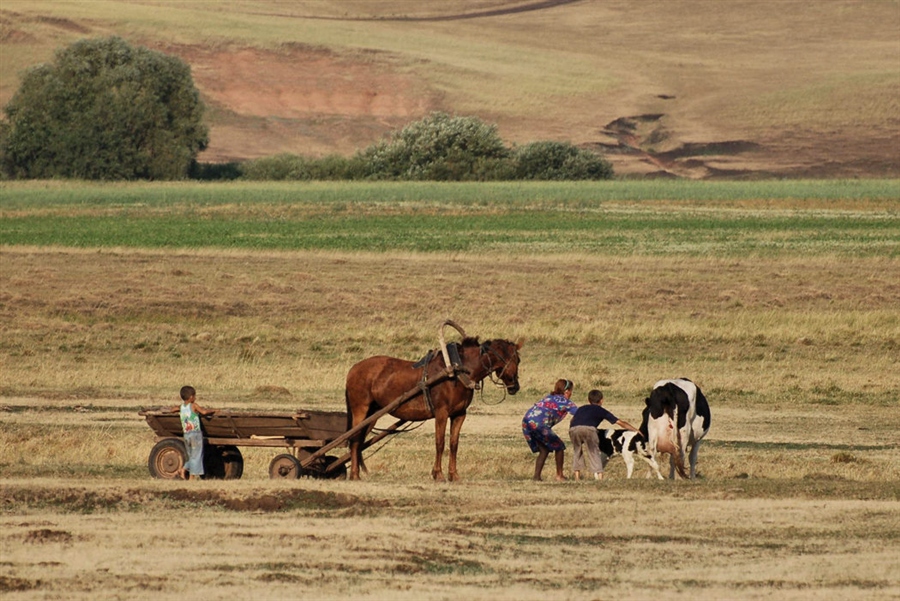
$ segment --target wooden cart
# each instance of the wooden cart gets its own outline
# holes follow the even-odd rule
[[[201,427],[204,434],[204,464],[205,478],[240,479],[243,473],[243,457],[238,447],[264,447],[284,450],[272,459],[269,466],[269,477],[291,479],[307,476],[319,478],[346,478],[346,465],[350,458],[349,452],[344,451],[341,455],[328,455],[331,450],[347,446],[348,439],[369,426],[387,411],[381,411],[351,430],[347,431],[347,413],[341,412],[299,410],[288,413],[218,411],[211,416],[201,416]],[[186,462],[187,454],[183,441],[179,413],[165,410],[143,410],[139,412],[158,437],[149,455],[148,468],[153,477],[166,479],[175,479]],[[382,429],[364,443],[363,448],[368,448],[394,433],[407,422],[398,419],[394,424]],[[400,403],[394,402],[392,408]]]
[[[291,479],[306,476],[325,478],[346,478],[349,451],[339,456],[326,455],[329,451],[347,445],[349,439],[364,431],[370,432],[376,421],[431,387],[458,375],[459,366],[451,361],[444,335],[444,328],[452,325],[465,339],[465,332],[453,321],[445,320],[439,330],[440,349],[445,359],[445,371],[403,394],[349,430],[346,412],[300,410],[289,413],[260,413],[217,411],[212,415],[200,417],[204,440],[204,469],[206,478],[239,479],[243,472],[243,459],[238,446],[281,448],[285,451],[271,460],[269,467],[269,477]],[[178,411],[143,409],[140,413],[157,435],[157,442],[151,451],[148,462],[149,471],[155,478],[176,479],[187,458]],[[399,419],[388,427],[381,430],[362,444],[363,451],[397,431],[408,422]]]
[[[201,416],[201,427],[204,434],[204,468],[207,478],[239,479],[243,472],[243,457],[238,447],[265,447],[285,450],[271,461],[269,468],[270,478],[295,478],[306,475],[317,477],[342,477],[346,475],[345,463],[350,457],[336,457],[319,454],[311,461],[313,454],[344,434],[347,428],[347,417],[345,412],[301,411],[286,413],[218,411],[211,416]],[[157,435],[157,441],[150,453],[148,463],[149,471],[154,477],[168,479],[176,478],[186,461],[187,455],[182,438],[182,429],[178,412],[143,409],[140,413]]]

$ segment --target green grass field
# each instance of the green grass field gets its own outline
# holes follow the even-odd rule
[[[767,180],[736,182],[701,182],[681,180],[659,180],[576,182],[447,183],[439,182],[321,182],[299,183],[267,182],[191,183],[105,183],[48,181],[0,183],[0,209],[17,210],[71,206],[100,207],[163,207],[173,204],[209,206],[258,202],[302,204],[366,203],[383,209],[383,205],[418,201],[466,207],[580,207],[620,201],[668,201],[731,206],[743,202],[753,202],[764,208],[774,203],[816,201],[840,208],[849,203],[872,202],[879,206],[896,209],[900,199],[900,179],[864,179],[860,180]]]
[[[690,182],[520,184],[264,184],[78,185],[71,187],[38,184],[4,185],[0,213],[0,244],[76,247],[199,248],[289,250],[448,252],[499,252],[533,254],[576,252],[611,254],[718,256],[826,255],[895,257],[900,251],[900,214],[896,213],[900,182],[893,180],[732,183],[704,185]]]

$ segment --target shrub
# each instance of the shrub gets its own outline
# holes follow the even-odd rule
[[[10,176],[20,178],[45,178],[66,177],[90,179],[178,179],[186,177],[197,155],[208,143],[207,128],[202,124],[203,106],[192,80],[189,67],[180,59],[141,47],[133,47],[119,37],[78,41],[56,53],[54,63],[37,66],[26,73],[19,89],[4,109],[8,122],[0,151],[4,169]]]
[[[205,181],[211,181],[234,180],[242,176],[242,165],[238,162],[228,162],[226,163],[196,163],[192,164],[189,174],[190,179]]]
[[[310,179],[326,181],[363,179],[365,176],[365,166],[356,156],[352,157],[343,157],[339,155],[330,155],[325,157],[312,160],[309,163],[309,167]]]
[[[430,180],[472,180],[492,171],[492,166],[508,157],[509,152],[498,135],[495,126],[486,124],[475,117],[456,117],[443,113],[435,113],[402,129],[393,139],[373,145],[356,157],[365,165],[364,175],[374,179]]]
[[[541,180],[566,180],[609,179],[613,177],[612,166],[599,155],[563,142],[537,142],[525,145],[511,152],[498,136],[495,126],[486,124],[474,117],[453,117],[443,113],[436,113],[404,128],[389,139],[373,145],[349,158],[333,155],[317,159],[289,154],[282,154],[248,161],[239,167],[243,178],[254,180],[358,180],[503,181],[520,179]]]
[[[348,158],[337,155],[331,155],[318,159],[289,154],[281,154],[270,157],[266,157],[246,162],[241,168],[243,179],[277,181],[287,180],[291,181],[300,180],[344,180],[363,179],[365,175],[365,167],[357,157]]]
[[[253,180],[279,181],[286,180],[307,180],[311,178],[307,159],[301,156],[289,154],[280,154],[269,157],[265,157],[245,162],[242,168],[243,178]]]
[[[598,155],[565,142],[540,141],[527,144],[515,150],[513,158],[515,179],[548,180],[592,180],[611,179],[614,172],[610,163]]]

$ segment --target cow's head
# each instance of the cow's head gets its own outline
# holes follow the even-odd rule
[[[610,457],[614,456],[618,452],[614,440],[611,436],[615,432],[608,430],[598,430],[598,443],[600,451]]]

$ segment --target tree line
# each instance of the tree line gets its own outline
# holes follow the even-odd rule
[[[475,117],[433,113],[390,134],[387,138],[348,157],[334,155],[318,158],[286,154],[227,164],[199,163],[196,157],[209,145],[208,129],[203,120],[204,106],[192,78],[189,66],[180,59],[148,48],[132,46],[119,37],[82,40],[56,52],[53,62],[28,69],[17,92],[4,108],[5,121],[0,122],[0,176],[10,179],[167,180],[190,179],[313,180],[394,180],[467,181],[612,179],[612,165],[601,156],[567,142],[539,141],[510,148],[502,142],[496,127]]]

